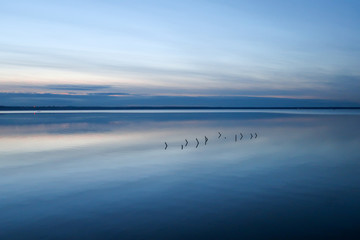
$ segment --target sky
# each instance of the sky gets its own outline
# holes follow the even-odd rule
[[[142,0],[62,1],[18,0],[10,1],[0,0],[0,105],[79,105],[83,106],[154,105],[285,106],[299,105],[314,106],[360,106],[360,1],[356,0],[275,0],[271,1],[265,0],[205,0],[189,1]]]

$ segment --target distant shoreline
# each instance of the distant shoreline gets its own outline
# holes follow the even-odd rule
[[[291,110],[312,110],[310,109],[319,110],[327,110],[355,109],[353,110],[359,109],[360,111],[360,107],[200,107],[178,106],[160,106],[162,107],[154,106],[137,106],[115,107],[106,107],[90,106],[86,107],[68,106],[8,106],[0,106],[0,111],[29,111],[52,110],[110,110],[253,110],[274,110],[278,109]]]

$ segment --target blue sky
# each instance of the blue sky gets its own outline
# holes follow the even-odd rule
[[[30,105],[37,104],[34,99],[45,94],[54,98],[48,104],[63,104],[61,98],[91,96],[93,101],[99,100],[99,105],[121,102],[118,98],[139,99],[154,97],[168,97],[178,104],[186,97],[214,98],[225,97],[239,97],[245,106],[247,97],[263,99],[265,103],[270,98],[283,99],[285,105],[290,99],[326,101],[360,106],[360,2],[347,0],[341,1],[284,1],[217,1],[213,0],[185,1],[110,1],[49,1],[0,1],[0,97],[0,105],[16,105],[20,95]],[[99,96],[109,96],[106,104]],[[144,100],[144,105],[152,103]]]

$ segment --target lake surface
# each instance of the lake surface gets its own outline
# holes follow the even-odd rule
[[[360,110],[257,111],[153,111],[53,112],[49,111],[35,112],[0,113],[0,239],[311,239],[360,239]]]

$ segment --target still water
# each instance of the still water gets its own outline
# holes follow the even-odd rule
[[[56,112],[37,112],[0,113],[0,239],[311,239],[360,239],[360,115],[358,110],[295,111],[204,111],[174,111]]]

